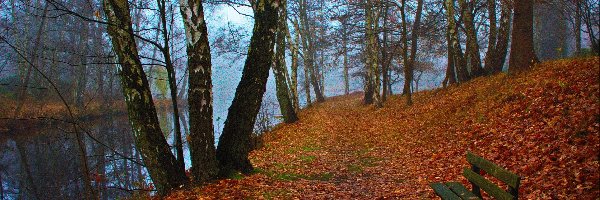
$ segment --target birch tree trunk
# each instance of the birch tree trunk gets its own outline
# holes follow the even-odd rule
[[[380,89],[381,89],[381,85],[379,65],[379,57],[378,44],[377,40],[378,34],[379,12],[375,6],[376,2],[368,0],[365,5],[365,29],[366,37],[367,45],[366,43],[367,65],[367,78],[371,79],[368,82],[372,89],[365,93],[365,100],[370,98],[366,96],[372,96],[375,107],[379,108],[383,106],[382,103]],[[365,103],[369,103],[366,100]]]
[[[214,144],[213,110],[211,58],[210,49],[207,33],[207,27],[204,18],[203,6],[201,0],[180,0],[181,5],[180,9],[184,23],[187,44],[188,66],[189,79],[188,80],[188,95],[190,140],[189,142],[192,166],[191,171],[195,183],[200,184],[215,179],[218,172],[218,163],[216,159],[216,150]]]
[[[466,32],[467,40],[466,55],[467,53],[470,61],[471,72],[470,77],[477,77],[483,75],[483,69],[481,64],[481,60],[479,52],[479,47],[477,39],[477,33],[475,29],[472,6],[464,0],[458,0],[462,12],[462,16]]]
[[[113,48],[119,59],[120,67],[120,77],[126,104],[128,109],[129,120],[135,139],[136,146],[139,150],[156,188],[159,194],[163,195],[172,189],[187,183],[187,179],[185,173],[179,166],[176,159],[171,153],[169,146],[161,131],[148,83],[139,58],[132,27],[129,5],[127,1],[123,0],[105,0],[103,8],[109,22],[108,29],[109,36],[111,37]]]
[[[469,79],[469,75],[466,66],[466,62],[463,55],[460,45],[458,37],[458,30],[454,16],[454,0],[445,0],[445,4],[447,12],[448,29],[447,30],[449,34],[451,43],[449,44],[452,48],[452,54],[454,57],[454,61],[456,69],[457,78],[459,83],[465,82]]]
[[[299,47],[298,46],[299,39],[299,35],[296,31],[295,36],[296,40],[292,39],[291,34],[288,27],[286,22],[285,30],[286,36],[287,41],[288,41],[291,54],[291,72],[290,91],[291,97],[293,104],[294,109],[297,113],[300,109],[299,103],[298,88],[298,56],[299,58],[298,51]]]
[[[277,29],[276,40],[276,46],[275,63],[273,67],[273,72],[275,77],[276,85],[276,94],[279,104],[280,110],[283,116],[285,123],[292,123],[298,120],[297,115],[293,107],[290,97],[290,93],[287,82],[285,74],[286,74],[287,68],[285,61],[285,28],[287,25],[286,0],[280,0],[278,25]]]

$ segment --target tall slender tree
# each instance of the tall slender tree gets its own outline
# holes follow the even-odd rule
[[[349,37],[348,22],[348,18],[349,18],[348,14],[345,14],[341,16],[340,17],[341,28],[342,34],[341,33],[342,39],[342,45],[343,67],[344,89],[344,95],[348,95],[350,90],[349,87],[349,57],[348,53],[349,45],[348,43],[350,39]]]
[[[417,9],[414,23],[412,28],[411,39],[410,57],[408,57],[408,36],[406,26],[406,0],[402,0],[402,8],[401,12],[402,16],[403,28],[402,33],[403,31],[404,57],[404,61],[405,65],[404,70],[405,81],[404,84],[403,93],[407,98],[407,105],[412,105],[412,98],[411,83],[413,80],[414,68],[415,64],[418,45],[418,39],[419,35],[420,23],[423,7],[423,0],[417,0]]]
[[[279,15],[277,31],[276,36],[276,48],[275,61],[273,67],[273,73],[275,77],[276,85],[276,94],[279,104],[280,110],[283,116],[285,123],[292,123],[298,120],[298,118],[292,102],[290,98],[290,91],[288,86],[288,82],[286,78],[287,70],[285,59],[285,44],[287,21],[287,4],[286,0],[280,0],[281,4],[279,7]]]
[[[310,106],[311,104],[310,80],[310,77],[309,72],[306,61],[306,57],[302,56],[304,57],[303,70],[304,77],[303,86],[306,100],[306,106]],[[293,25],[296,37],[296,46],[298,51],[297,52],[299,55],[299,48],[301,44],[304,47],[303,50],[303,55],[307,52],[306,47],[304,43],[304,38],[302,38],[303,32],[300,25],[299,19],[297,20],[291,20],[291,21]]]
[[[581,12],[582,5],[581,0],[574,0],[575,12],[575,17],[574,15],[575,20],[574,27],[575,38],[576,46],[576,52],[575,50],[576,55],[579,55],[581,52],[581,34],[582,20],[581,22],[582,14],[582,10]]]
[[[284,26],[286,34],[286,38],[289,44],[289,48],[291,53],[291,72],[290,91],[291,97],[293,104],[294,109],[297,113],[300,110],[298,90],[298,81],[299,51],[298,43],[300,39],[299,40],[299,35],[297,32],[293,35],[295,39],[292,38],[291,34],[287,25],[285,26]]]
[[[299,17],[300,29],[302,34],[303,50],[304,62],[304,66],[307,70],[309,74],[310,82],[314,90],[315,96],[317,102],[324,102],[325,100],[323,93],[321,90],[321,83],[317,73],[319,73],[315,64],[316,60],[316,52],[313,34],[309,20],[310,21],[308,14],[308,7],[309,5],[307,0],[299,0]]]
[[[162,25],[160,31],[162,35],[163,41],[163,45],[160,49],[163,54],[165,66],[167,73],[167,79],[170,91],[171,103],[173,110],[172,114],[173,118],[174,128],[174,142],[176,157],[181,168],[185,168],[183,152],[183,146],[181,129],[177,93],[176,74],[175,67],[171,58],[170,39],[169,33],[167,27],[167,19],[166,0],[157,0],[158,9],[160,21]]]

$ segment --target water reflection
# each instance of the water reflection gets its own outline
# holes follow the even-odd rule
[[[71,123],[54,119],[40,120],[22,121],[14,122],[15,126],[5,127],[0,127],[0,186],[0,200],[11,199],[85,199],[84,174],[81,166],[82,160],[77,139]],[[134,144],[134,139],[125,110],[115,114],[107,114],[97,117],[81,118],[76,130],[83,134],[90,179],[95,192],[101,199],[117,199],[123,197],[152,194],[153,190],[148,173]],[[255,126],[255,132],[267,131],[280,121],[277,117],[278,113],[278,106],[271,101],[264,101],[258,114]],[[158,118],[163,132],[169,144],[174,144],[173,135],[173,119],[171,106],[158,104],[157,108]],[[189,118],[187,108],[181,107],[180,121],[184,138],[189,134],[188,122]],[[223,120],[218,116],[215,120],[215,144],[217,144]],[[189,151],[187,140],[183,140],[186,169],[191,167]]]
[[[2,133],[0,153],[0,180],[1,186],[0,199],[83,199],[85,192],[81,165],[82,161],[78,144],[71,124],[57,121],[53,121],[42,125],[32,122],[30,127],[26,124],[16,128],[14,127],[7,133]],[[87,151],[86,157],[93,186],[100,199],[115,199],[122,197],[145,192],[151,189],[148,185],[148,177],[139,155],[136,151],[127,117],[123,114],[105,116],[79,124],[78,130],[85,134],[84,140]]]

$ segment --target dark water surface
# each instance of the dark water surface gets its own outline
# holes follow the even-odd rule
[[[0,133],[0,180],[1,186],[0,199],[85,199],[84,176],[82,164],[83,156],[72,123],[56,120],[47,120],[43,123],[37,123],[25,121],[19,122],[19,126]],[[133,137],[126,113],[98,117],[77,123],[77,132],[81,134],[85,145],[86,155],[92,186],[102,199],[116,199],[144,193],[153,193],[149,177],[138,152],[135,148]],[[173,121],[169,111],[159,108],[159,121],[168,141],[172,144]],[[187,113],[183,113],[182,120],[182,132],[187,135]],[[186,143],[186,167],[190,167]]]

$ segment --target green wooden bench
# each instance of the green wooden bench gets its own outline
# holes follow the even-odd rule
[[[468,199],[482,199],[480,188],[482,189],[490,196],[500,200],[511,200],[518,199],[518,191],[520,183],[520,177],[517,175],[507,170],[502,168],[491,162],[467,151],[467,160],[471,165],[471,169],[467,168],[463,169],[463,176],[471,183],[473,190],[469,191],[465,186],[457,182],[435,183],[429,185],[434,189],[435,193],[443,199],[453,200]],[[505,191],[479,174],[481,170],[503,182],[508,186],[508,191]]]

